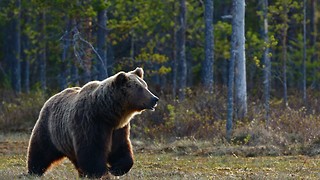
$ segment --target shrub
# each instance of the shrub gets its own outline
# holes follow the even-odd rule
[[[0,129],[3,131],[21,131],[30,130],[33,126],[38,117],[39,112],[45,101],[45,97],[44,97],[43,93],[39,92],[29,93],[31,94],[25,94],[15,95],[9,92],[5,92],[6,96],[2,101],[0,105]]]

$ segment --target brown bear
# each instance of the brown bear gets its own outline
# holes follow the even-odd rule
[[[142,68],[137,68],[133,71],[127,72],[120,72],[102,81],[93,81],[88,83],[81,87],[68,88],[50,98],[41,109],[39,117],[32,132],[29,144],[27,159],[28,173],[41,176],[54,162],[66,157],[72,162],[78,171],[80,177],[98,178],[108,174],[108,172],[116,176],[122,175],[128,172],[133,165],[133,155],[131,143],[129,138],[130,134],[130,121],[134,115],[138,114],[147,109],[154,110],[159,98],[149,91],[146,83],[143,79],[144,72]]]

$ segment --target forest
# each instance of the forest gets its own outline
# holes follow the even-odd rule
[[[142,66],[150,90],[160,98],[158,106],[154,112],[147,111],[131,120],[131,135],[139,157],[143,159],[143,152],[164,152],[194,155],[194,150],[200,151],[202,156],[214,156],[227,155],[243,157],[298,155],[318,158],[314,159],[319,164],[320,142],[320,92],[320,59],[318,50],[320,41],[318,35],[320,11],[317,0],[220,0],[149,0],[1,0],[0,8],[0,159],[6,148],[17,146],[5,146],[12,141],[11,133],[29,135],[38,117],[40,109],[48,98],[68,87],[81,86],[93,80],[102,80],[120,71],[129,71]],[[297,177],[319,178],[318,168],[308,174],[301,169],[296,172]],[[149,174],[140,175],[134,174],[131,178],[143,177],[148,179]],[[10,172],[1,171],[1,167],[6,165],[0,163],[0,172],[6,172],[8,178],[12,177]],[[287,178],[280,173],[269,178]],[[213,176],[194,175],[194,178],[208,178]],[[21,149],[25,148],[26,137],[22,141]],[[176,178],[183,178],[185,174],[177,174]],[[250,177],[259,178],[259,173]],[[147,170],[140,173],[153,173]],[[238,177],[248,177],[246,174]]]

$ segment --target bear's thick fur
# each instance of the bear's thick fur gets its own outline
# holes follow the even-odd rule
[[[77,169],[81,177],[101,177],[109,172],[114,175],[118,176],[127,173],[131,168],[133,164],[133,154],[130,139],[130,119],[136,114],[141,112],[146,109],[154,110],[157,102],[158,98],[149,91],[146,83],[143,79],[144,72],[141,67],[127,73],[121,72],[102,81],[92,81],[81,87],[68,88],[50,98],[44,105],[40,112],[39,117],[32,132],[28,149],[27,165],[29,174],[41,175],[48,169],[50,165],[66,156],[74,165]]]

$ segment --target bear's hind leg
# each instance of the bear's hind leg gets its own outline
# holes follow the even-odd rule
[[[27,161],[28,171],[29,174],[36,175],[40,176],[44,174],[46,170],[50,167],[51,164],[63,158],[64,156],[62,153],[57,150],[51,142],[51,141],[45,138],[44,137],[45,140],[38,138],[34,137],[35,138],[32,138],[29,145]]]

